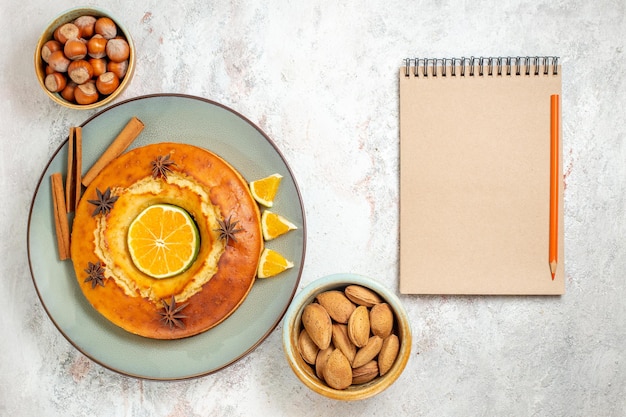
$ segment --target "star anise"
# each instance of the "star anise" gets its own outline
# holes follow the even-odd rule
[[[188,316],[181,314],[181,312],[186,306],[187,308],[188,303],[178,306],[176,304],[175,298],[173,295],[169,304],[164,300],[162,300],[164,307],[162,311],[158,312],[162,316],[161,321],[171,329],[175,326],[179,328],[185,328],[185,324],[181,321]]]
[[[168,174],[172,172],[171,167],[176,165],[174,161],[170,160],[170,154],[163,156],[158,156],[155,160],[151,162],[152,168],[152,175],[154,179],[160,177],[166,179]]]
[[[229,240],[237,241],[234,235],[244,230],[240,228],[236,228],[238,221],[231,222],[231,217],[233,216],[229,216],[228,219],[222,220],[218,219],[219,227],[218,229],[214,229],[215,231],[219,231],[219,239],[225,241],[225,246],[228,246]]]
[[[111,196],[111,192],[110,187],[108,187],[103,194],[97,187],[96,190],[97,196],[97,200],[88,200],[88,202],[96,206],[96,207],[92,214],[92,217],[100,213],[104,214],[104,215],[108,214],[113,207],[114,203],[118,200],[119,196]]]
[[[99,260],[95,265],[91,262],[88,263],[88,268],[84,270],[89,276],[83,281],[86,283],[91,282],[92,289],[99,285],[104,287],[104,280],[105,278],[104,273],[104,269],[102,266]]]

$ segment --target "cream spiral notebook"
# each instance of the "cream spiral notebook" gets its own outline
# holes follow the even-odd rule
[[[561,95],[561,68],[556,57],[481,58],[457,59],[408,59],[399,72],[400,108],[400,292],[407,294],[564,294],[564,269],[562,151],[558,147],[558,263],[553,280],[548,260],[550,220],[551,95]]]

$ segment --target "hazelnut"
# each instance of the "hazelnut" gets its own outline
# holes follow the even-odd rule
[[[49,66],[56,72],[67,72],[70,61],[64,54],[63,50],[58,50],[53,52],[49,55],[48,62]]]
[[[74,94],[77,84],[70,80],[65,87],[60,93],[61,95],[66,101],[73,102],[75,98]]]
[[[41,55],[43,61],[47,63],[49,57],[52,52],[57,51],[62,49],[62,45],[58,41],[54,40],[49,40],[42,46]]]
[[[128,60],[124,60],[126,61],[119,62],[109,61],[107,64],[107,70],[116,74],[119,79],[122,79],[126,75],[128,67]]]
[[[67,70],[70,79],[80,85],[90,80],[93,76],[93,69],[91,65],[87,61],[83,60],[77,60],[71,62]]]
[[[86,15],[85,16],[81,16],[75,19],[73,23],[79,28],[80,33],[80,37],[89,38],[94,35],[96,18],[92,16]]]
[[[108,95],[115,91],[120,84],[119,79],[113,72],[105,72],[98,77],[96,81],[96,85],[97,89],[100,93],[104,95]]]
[[[117,29],[116,25],[113,20],[107,17],[101,17],[96,20],[95,25],[95,32],[103,37],[108,40],[114,38],[117,34]]]
[[[107,61],[103,58],[92,58],[88,60],[89,64],[92,66],[93,70],[93,77],[97,77],[106,72],[107,72]]]
[[[80,33],[79,29],[75,24],[71,23],[67,23],[60,26],[54,31],[53,35],[55,40],[56,40],[63,45],[70,39],[75,39],[79,38]]]
[[[114,62],[120,62],[124,61],[128,59],[130,54],[130,49],[128,44],[126,40],[122,38],[115,38],[108,41],[106,47],[106,53],[109,59]]]
[[[69,39],[64,46],[64,53],[67,58],[71,60],[83,59],[87,54],[87,46],[85,41],[81,39]]]
[[[50,74],[45,77],[44,83],[46,87],[49,91],[54,93],[59,92],[65,88],[67,83],[66,79],[64,75],[58,72],[55,72]]]
[[[96,34],[87,42],[88,53],[92,58],[102,58],[106,56],[106,48],[107,40],[102,35]]]
[[[98,99],[99,95],[94,82],[93,81],[89,81],[83,84],[77,85],[74,91],[75,99],[76,102],[81,105],[85,105],[95,103]]]
[[[50,67],[50,65],[47,65],[44,70],[46,76],[47,75],[51,74],[57,71],[55,71],[55,70]]]

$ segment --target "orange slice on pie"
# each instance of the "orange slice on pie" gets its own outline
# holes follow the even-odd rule
[[[128,247],[132,261],[139,270],[154,278],[167,278],[180,274],[189,268],[196,258],[199,250],[200,242],[198,230],[192,218],[186,211],[179,207],[167,204],[155,204],[144,209],[131,223],[128,232],[127,239]]]

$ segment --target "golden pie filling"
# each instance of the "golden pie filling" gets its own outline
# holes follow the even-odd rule
[[[119,197],[109,215],[99,217],[94,231],[95,253],[100,261],[106,265],[105,270],[127,296],[148,298],[156,303],[175,294],[177,302],[184,302],[200,290],[204,284],[210,280],[217,271],[218,261],[224,250],[224,241],[219,239],[219,224],[217,220],[220,216],[219,209],[210,202],[208,193],[191,178],[172,173],[166,179],[147,177],[127,188],[112,188],[112,194]],[[127,244],[128,229],[131,223],[144,209],[153,205],[163,203],[175,205],[182,208],[190,214],[197,223],[199,230],[203,230],[197,261],[186,271],[166,279],[156,279],[140,271],[131,258]]]
[[[113,323],[133,333],[152,338],[171,339],[190,336],[205,331],[223,321],[243,302],[254,281],[263,244],[259,210],[243,177],[223,159],[205,149],[183,144],[161,143],[132,150],[114,160],[94,180],[85,191],[76,211],[71,238],[71,253],[77,280],[84,295],[96,310]],[[197,241],[176,242],[189,246],[198,245],[190,261],[171,275],[162,272],[152,273],[134,259],[130,250],[137,237],[129,237],[130,226],[147,208],[162,207],[192,219]],[[164,237],[155,237],[157,249],[165,253]]]

